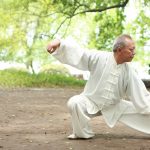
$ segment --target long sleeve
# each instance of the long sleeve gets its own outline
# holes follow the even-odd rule
[[[138,76],[133,70],[130,70],[129,73],[129,79],[127,91],[128,94],[130,99],[133,103],[139,113],[144,114],[150,114],[150,94],[147,90],[144,84],[140,78]]]
[[[79,47],[74,41],[70,40],[61,40],[61,42],[60,46],[53,54],[53,56],[57,59],[62,63],[70,65],[79,69],[87,71],[91,71],[92,67],[93,69],[95,65],[99,58],[98,55],[104,55],[102,53],[102,52],[91,51],[89,50],[85,50]],[[102,57],[104,56],[100,56]]]

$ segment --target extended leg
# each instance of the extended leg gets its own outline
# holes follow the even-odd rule
[[[120,121],[132,128],[133,128],[137,130],[145,133],[150,134],[150,115],[146,115],[140,114],[136,112],[134,112],[135,109],[132,103],[131,102],[128,108],[124,114],[123,114],[119,120]]]
[[[149,134],[150,134],[150,115],[148,116],[149,115],[134,114],[124,114],[119,120],[130,127],[142,132]]]

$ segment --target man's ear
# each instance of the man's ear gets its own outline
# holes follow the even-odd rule
[[[119,52],[121,52],[122,49],[120,48],[122,47],[118,47],[116,51]]]
[[[118,52],[121,52],[122,51],[122,47],[118,47]]]

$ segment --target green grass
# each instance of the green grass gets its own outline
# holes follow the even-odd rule
[[[85,81],[77,79],[77,78],[71,76],[67,77],[66,75],[58,74],[48,74],[44,73],[36,74],[31,74],[26,72],[13,70],[9,69],[11,70],[8,70],[0,71],[0,87],[9,88],[26,87],[82,87],[85,85]]]

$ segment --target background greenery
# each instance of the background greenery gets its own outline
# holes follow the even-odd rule
[[[32,84],[37,86],[34,81],[36,77],[34,74],[36,71],[34,64],[38,63],[41,71],[48,65],[50,66],[56,60],[46,52],[46,46],[50,40],[58,36],[64,38],[71,35],[80,45],[92,49],[104,50],[111,51],[113,42],[116,36],[123,33],[130,34],[135,39],[137,47],[136,46],[137,54],[134,60],[140,62],[144,66],[148,66],[150,63],[150,9],[150,0],[104,0],[47,0],[1,0],[0,5],[0,61],[9,62],[9,63],[16,62],[24,64],[26,66],[26,70],[33,74],[29,74],[25,77],[22,72],[16,72],[14,73],[6,71],[6,75],[2,70],[0,75],[1,85],[5,85],[4,81],[10,80],[12,78],[8,75],[11,73],[19,79],[19,73],[22,78],[28,79],[31,75],[33,78]],[[43,76],[41,72],[36,78],[41,78],[40,82],[45,79],[45,71]],[[19,86],[25,85],[22,81]],[[50,75],[51,70],[46,72]],[[143,50],[145,46],[148,50]],[[32,86],[27,84],[26,86]]]
[[[64,74],[50,74],[40,73],[36,75],[37,74],[30,74],[29,72],[21,71],[17,71],[12,69],[8,69],[10,70],[0,71],[0,87],[10,88],[14,88],[32,87],[64,87],[82,87],[85,85],[85,81],[71,76],[67,76]]]

